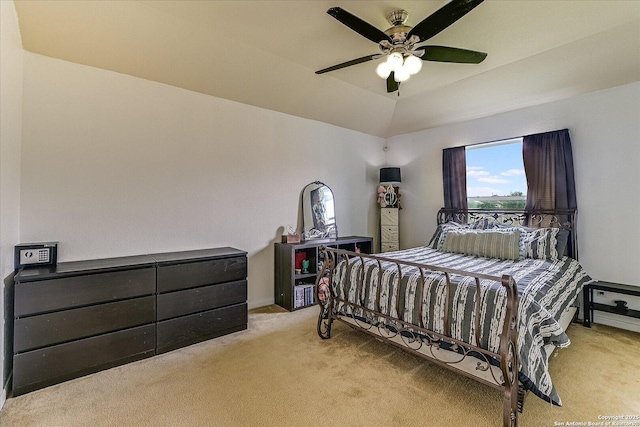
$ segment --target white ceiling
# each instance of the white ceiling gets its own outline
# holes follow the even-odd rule
[[[390,26],[385,17],[392,11],[401,8],[410,12],[407,24],[413,26],[445,4],[446,0],[398,1],[107,1],[15,0],[24,48],[31,52],[148,79],[207,94],[331,124],[382,137],[387,137],[560,99],[640,80],[640,0],[623,1],[569,0],[488,0],[426,43],[488,52],[488,58],[479,65],[425,62],[421,72],[402,85],[399,93],[386,94],[385,82],[375,75],[376,60],[317,76],[315,70],[378,52],[378,47],[325,13],[328,8],[338,5],[382,30]]]

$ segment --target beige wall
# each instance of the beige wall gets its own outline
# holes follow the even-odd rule
[[[401,213],[401,246],[405,248],[425,244],[435,229],[435,214],[443,204],[442,179],[442,148],[491,141],[559,129],[568,128],[571,134],[577,187],[579,255],[581,263],[593,277],[601,280],[640,285],[640,223],[637,219],[640,208],[640,167],[640,82],[563,100],[474,120],[395,137],[389,140],[388,163],[403,167],[402,200],[405,208]]]
[[[335,194],[340,235],[372,235],[377,221],[373,189],[377,170],[383,159],[383,139],[317,122],[209,96],[150,81],[25,52],[24,73],[24,129],[22,146],[21,233],[22,241],[59,241],[59,261],[65,261],[225,246],[235,247],[249,252],[249,306],[254,307],[273,303],[273,245],[288,224],[297,225],[300,190],[308,183],[319,179],[331,187]]]
[[[13,246],[19,243],[20,183],[20,153],[22,121],[23,54],[16,13],[13,2],[0,0],[0,166],[0,278],[11,280],[13,269]],[[6,346],[4,333],[5,325],[5,293],[4,282],[0,282],[0,360],[0,409],[3,404],[6,396],[4,379],[5,375],[5,352]]]

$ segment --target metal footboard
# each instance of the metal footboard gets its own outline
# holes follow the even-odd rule
[[[316,299],[321,307],[316,330],[322,339],[330,339],[333,320],[340,321],[382,340],[489,386],[503,391],[503,426],[517,426],[519,397],[523,397],[518,381],[517,329],[518,296],[515,282],[510,274],[500,277],[398,260],[376,255],[370,255],[333,248],[321,247],[324,274],[319,274],[316,283]],[[397,318],[383,313],[380,306],[381,296],[381,286],[377,286],[377,293],[373,309],[366,307],[362,291],[365,284],[365,261],[378,263],[378,283],[382,283],[383,263],[391,263],[396,266],[399,284],[406,269],[417,269],[424,285],[426,274],[439,271],[446,278],[446,297],[444,311],[444,332],[437,332],[427,329],[423,323],[424,304],[420,305],[419,325],[402,318],[399,294],[401,286],[397,286],[395,298]],[[505,318],[500,337],[499,353],[492,352],[481,346],[479,334],[475,333],[475,343],[467,343],[453,338],[451,331],[449,304],[451,300],[451,274],[473,278],[476,290],[475,313],[472,320],[476,331],[480,330],[481,280],[485,279],[501,283],[506,291]],[[347,265],[359,259],[363,266],[357,281],[357,302],[338,297],[332,285],[337,264],[343,260]],[[423,301],[423,286],[419,286],[418,301]],[[344,280],[341,286],[346,286]]]

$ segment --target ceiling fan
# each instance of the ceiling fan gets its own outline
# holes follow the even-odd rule
[[[405,10],[398,10],[391,13],[387,18],[392,25],[389,29],[382,31],[347,11],[339,7],[330,8],[327,13],[364,37],[378,44],[382,53],[369,55],[316,71],[317,75],[381,58],[387,57],[386,61],[379,64],[376,71],[379,76],[386,79],[388,93],[398,90],[400,83],[419,71],[422,65],[421,61],[427,61],[478,64],[486,58],[487,53],[444,46],[417,45],[433,37],[478,6],[484,0],[452,0],[432,14],[413,27],[405,24],[408,14]]]

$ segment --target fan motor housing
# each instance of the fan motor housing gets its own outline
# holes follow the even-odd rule
[[[402,43],[406,40],[406,36],[412,28],[411,26],[403,25],[399,25],[390,28],[384,31],[384,33],[391,37],[394,43]]]
[[[387,19],[392,26],[383,32],[391,37],[394,44],[399,43],[404,43],[407,35],[412,28],[411,26],[405,25],[405,23],[408,17],[408,11],[402,9],[391,12],[387,17]]]

